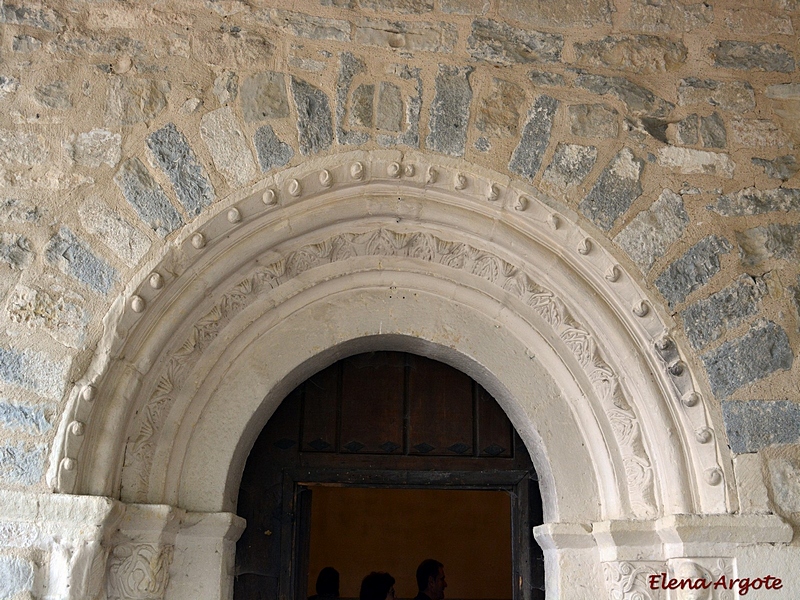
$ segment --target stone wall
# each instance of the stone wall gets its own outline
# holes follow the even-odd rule
[[[800,4],[795,0],[653,2],[641,0],[349,0],[164,2],[139,6],[113,1],[14,2],[0,2],[0,296],[0,488],[44,492],[48,456],[69,384],[83,374],[103,331],[103,317],[128,281],[207,208],[274,171],[316,157],[354,149],[410,149],[457,158],[526,181],[571,210],[676,319],[691,362],[719,403],[733,453],[759,456],[749,469],[767,482],[770,507],[789,519],[800,510],[796,473],[800,472],[800,363],[800,168],[794,146],[800,143],[800,79],[797,74]],[[0,556],[0,582],[12,593],[33,589],[33,563],[42,558],[21,533],[9,532]]]

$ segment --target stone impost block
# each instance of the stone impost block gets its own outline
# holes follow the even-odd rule
[[[554,119],[559,105],[559,101],[547,95],[541,95],[536,100],[529,111],[520,140],[512,155],[509,165],[509,170],[529,179],[533,179],[541,166],[544,155],[549,143]]]
[[[163,237],[183,224],[183,220],[175,208],[169,201],[159,184],[155,181],[142,163],[138,158],[132,158],[123,162],[114,178],[124,197],[136,211],[141,219],[160,236]]]
[[[754,70],[788,73],[795,71],[795,60],[791,53],[780,45],[760,42],[754,43],[731,40],[721,40],[709,50],[716,66],[726,68],[740,70]]]
[[[797,460],[792,458],[779,457],[768,461],[768,467],[773,498],[777,507],[788,513],[795,513],[800,512],[800,465]]]
[[[686,252],[683,256],[672,263],[655,281],[655,285],[672,306],[684,301],[690,293],[706,284],[720,269],[720,255],[730,253],[731,245],[726,239],[713,235],[701,240]]]
[[[761,321],[754,324],[746,335],[726,343],[701,357],[707,371],[712,391],[720,398],[727,398],[738,389],[763,378],[777,371],[792,369],[793,355],[786,332],[778,325],[770,321]]]
[[[430,132],[426,140],[427,148],[453,156],[464,156],[467,134],[467,124],[469,120],[469,109],[472,97],[472,89],[469,82],[469,77],[473,70],[473,67],[453,67],[445,65],[439,65],[438,73],[436,79],[436,93],[430,108]]]
[[[623,148],[606,167],[590,192],[579,205],[580,211],[602,229],[607,231],[611,229],[616,219],[627,211],[635,199],[641,195],[642,191],[640,179],[645,162],[635,157],[629,148]]]
[[[800,403],[787,400],[750,400],[738,401],[730,400],[721,403],[723,418],[731,450],[737,454],[752,453],[773,445],[800,443]]]
[[[540,62],[550,63],[559,62],[564,43],[562,35],[520,29],[488,19],[480,19],[473,21],[471,34],[467,40],[467,48],[474,59],[501,65],[509,65],[517,63],[525,63]]]
[[[201,118],[200,133],[212,156],[215,166],[224,176],[229,186],[238,187],[248,182],[256,173],[256,168],[251,151],[230,107],[226,106],[206,114]]]
[[[294,154],[294,150],[290,146],[279,139],[270,125],[264,125],[256,130],[253,140],[256,150],[260,167],[262,172],[266,172],[274,168],[283,166],[289,163]]]
[[[152,133],[147,139],[147,145],[151,151],[156,163],[160,166],[172,183],[179,200],[188,214],[194,216],[199,215],[203,208],[213,203],[215,196],[213,188],[204,173],[203,167],[198,161],[185,136],[179,132],[173,123],[169,123],[160,129]]]
[[[609,94],[614,96],[625,103],[630,113],[637,116],[643,116],[655,118],[665,118],[675,106],[658,96],[651,91],[623,77],[613,77],[582,73],[576,79],[576,85],[597,94]]]
[[[300,152],[304,155],[315,154],[329,149],[333,142],[333,130],[331,112],[328,97],[323,91],[300,79],[292,77],[291,82],[292,92],[298,115],[297,126]]]
[[[289,106],[284,77],[282,73],[267,71],[249,77],[243,81],[239,94],[244,120],[248,122],[255,122],[267,119],[283,118],[289,116]]]
[[[613,239],[637,264],[645,272],[649,271],[657,259],[664,255],[669,246],[681,237],[689,223],[689,217],[685,210],[682,197],[666,188],[649,209],[641,212]]]
[[[685,331],[693,347],[699,348],[722,337],[728,330],[736,327],[758,312],[759,301],[767,292],[767,286],[763,279],[744,275],[732,285],[684,309],[681,313]]]
[[[61,400],[64,388],[66,384],[70,361],[67,357],[54,359],[40,352],[28,349],[19,351],[14,349],[0,347],[0,380],[19,387],[51,400]]]
[[[118,277],[117,270],[95,254],[87,244],[80,240],[67,227],[62,227],[50,240],[45,250],[46,259],[65,273],[97,292],[105,295],[111,290]]]

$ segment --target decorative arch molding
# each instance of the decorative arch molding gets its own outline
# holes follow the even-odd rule
[[[378,151],[337,155],[275,174],[202,215],[134,279],[107,315],[105,335],[84,378],[75,386],[60,426],[48,477],[58,492],[111,496],[130,502],[168,504],[199,511],[233,510],[239,474],[252,441],[286,391],[313,372],[352,350],[411,347],[460,367],[496,395],[525,440],[542,480],[548,520],[642,519],[677,513],[712,514],[732,511],[730,461],[694,375],[669,333],[673,325],[606,248],[583,230],[574,214],[530,186],[459,161],[413,153]],[[571,501],[567,490],[596,490],[597,502]],[[287,330],[287,323],[309,323],[312,318],[321,336]],[[427,330],[418,326],[432,306],[441,312]],[[206,458],[218,457],[215,474]],[[496,347],[491,338],[503,339],[506,347]],[[220,393],[237,401],[219,402]],[[573,449],[566,438],[580,440]],[[459,309],[448,316],[447,304]]]

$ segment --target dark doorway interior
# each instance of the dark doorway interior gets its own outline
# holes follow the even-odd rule
[[[247,527],[237,545],[235,600],[288,600],[307,596],[314,496],[323,497],[320,486],[390,490],[460,490],[503,492],[510,506],[511,569],[507,574],[513,600],[544,599],[544,574],[542,554],[532,537],[531,528],[543,521],[536,477],[528,453],[502,409],[484,389],[466,375],[442,363],[411,354],[395,352],[376,352],[349,357],[314,375],[292,392],[274,413],[251,450],[240,487],[238,514],[247,520]],[[446,564],[448,557],[434,557]],[[365,566],[365,573],[375,567]]]

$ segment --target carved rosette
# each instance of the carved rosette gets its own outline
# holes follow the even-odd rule
[[[167,361],[153,393],[141,412],[137,433],[127,444],[123,485],[138,501],[145,501],[155,445],[162,423],[186,377],[203,352],[231,319],[259,296],[283,284],[302,273],[319,266],[364,256],[404,257],[442,265],[472,274],[496,285],[520,299],[556,332],[586,373],[603,407],[622,453],[632,508],[638,518],[650,518],[657,514],[652,467],[635,414],[626,399],[617,375],[601,355],[591,334],[573,318],[562,301],[549,290],[537,284],[517,266],[487,251],[462,242],[453,242],[427,232],[402,232],[381,228],[370,231],[357,233],[343,233],[285,254],[283,258],[257,270],[222,296],[209,312],[194,325],[190,334]]]
[[[173,556],[173,546],[157,544],[123,544],[115,548],[109,561],[107,591],[107,600],[162,600],[169,580],[169,569]]]
[[[618,561],[602,563],[604,580],[609,600],[666,600],[666,591],[658,590],[651,590],[647,580],[650,575],[659,575],[667,570],[664,563],[635,561],[637,562]]]

